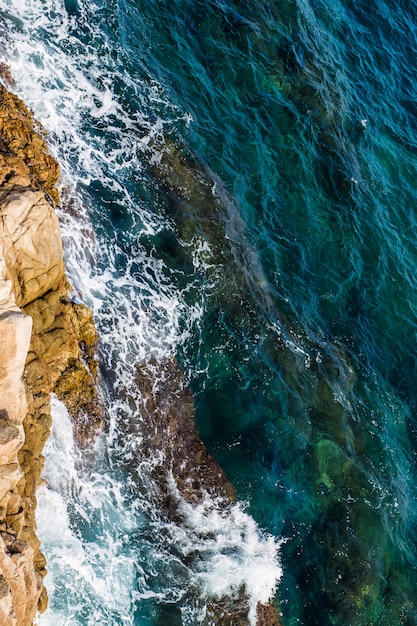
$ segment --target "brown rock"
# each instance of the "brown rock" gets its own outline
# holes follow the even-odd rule
[[[138,368],[137,380],[144,399],[141,414],[148,438],[145,442],[144,448],[154,459],[158,458],[157,451],[164,451],[161,466],[155,466],[154,475],[157,484],[159,483],[165,495],[165,507],[175,517],[178,504],[168,484],[172,474],[181,497],[189,503],[198,504],[209,494],[217,499],[222,498],[226,507],[235,496],[233,487],[212,455],[207,451],[200,438],[196,427],[194,397],[176,361],[172,359],[159,364],[154,364],[148,368]]]
[[[4,62],[0,63],[0,78],[1,80],[9,85],[12,85],[14,81],[10,72],[9,66],[5,63]]]
[[[281,626],[281,623],[278,617],[275,607],[269,604],[258,603],[257,610],[257,619],[256,626]]]
[[[16,96],[7,91],[4,86],[0,86],[0,149],[7,164],[5,182],[14,185],[18,184],[15,178],[25,175],[29,177],[32,185],[35,189],[41,188],[56,205],[60,199],[56,186],[59,179],[59,167],[57,163],[51,156],[43,138],[38,131],[45,133],[39,124],[35,125],[32,115],[22,101]],[[26,182],[25,187],[29,186]]]

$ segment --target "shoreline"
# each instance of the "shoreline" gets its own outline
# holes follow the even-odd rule
[[[64,402],[75,420],[82,422],[78,432],[86,438],[100,426],[102,410],[95,382],[97,374],[94,358],[94,351],[97,340],[91,313],[85,305],[71,302],[71,289],[65,274],[59,224],[54,208],[59,202],[58,190],[59,166],[49,153],[41,129],[23,102],[3,85],[0,90],[0,225],[2,246],[0,258],[0,343],[3,363],[0,369],[1,414],[0,431],[0,615],[2,626],[27,626],[31,624],[37,611],[45,611],[48,598],[43,583],[46,563],[36,533],[35,513],[37,488],[41,482],[43,463],[42,451],[51,428],[50,395],[53,390]],[[11,76],[2,66],[2,78],[5,83]],[[86,428],[86,415],[91,416]]]
[[[22,101],[2,86],[0,90],[0,213],[3,223],[2,240],[8,242],[7,250],[0,259],[0,298],[0,343],[4,343],[3,353],[17,355],[6,359],[6,368],[0,371],[0,387],[9,384],[8,399],[0,408],[5,420],[3,440],[7,439],[7,452],[0,459],[4,461],[0,469],[0,538],[5,556],[0,562],[0,614],[3,626],[30,626],[37,612],[44,612],[48,602],[43,580],[46,573],[46,561],[36,534],[36,489],[40,485],[43,462],[42,450],[51,430],[50,396],[53,391],[65,405],[71,416],[75,437],[80,448],[88,446],[100,428],[104,410],[99,397],[97,382],[98,368],[95,352],[98,339],[91,310],[71,296],[71,288],[65,273],[59,223],[54,209],[60,202],[57,186],[59,179],[59,164],[50,156],[41,128]],[[206,488],[221,495],[225,507],[233,498],[233,488],[213,457],[206,451],[196,430],[194,402],[177,366],[168,363],[166,388],[162,386],[152,400],[155,390],[149,374],[142,379],[143,394],[157,405],[152,419],[160,420],[160,444],[166,453],[169,448],[167,467],[161,471],[175,473],[181,499],[199,502]],[[249,607],[243,587],[238,600],[225,598],[211,603],[209,609],[218,624],[228,623],[238,613],[246,624]],[[256,619],[259,626],[280,626],[276,611],[272,605],[258,603]],[[179,454],[184,458],[194,485],[191,492],[181,463],[169,464]],[[167,485],[163,485],[161,506],[165,508],[172,498]],[[17,394],[21,399],[18,416],[8,417]],[[175,442],[170,440],[170,429],[182,434]],[[5,67],[1,68],[4,83],[11,78]],[[7,330],[14,319],[14,333]],[[149,440],[150,449],[159,443]],[[179,417],[172,413],[176,403]],[[177,405],[184,396],[184,406]]]

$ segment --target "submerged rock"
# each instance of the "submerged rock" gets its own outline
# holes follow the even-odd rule
[[[19,99],[0,86],[0,240],[3,244],[0,253],[0,346],[4,358],[0,373],[0,619],[3,626],[30,626],[36,612],[46,609],[47,599],[42,580],[46,572],[45,559],[41,552],[35,524],[36,489],[40,482],[43,463],[42,451],[51,427],[50,395],[53,391],[66,405],[73,419],[75,435],[80,447],[90,442],[101,422],[103,411],[97,392],[96,380],[98,368],[95,356],[97,336],[90,310],[73,298],[65,275],[59,226],[53,207],[60,199],[56,188],[60,168],[51,156],[29,111]],[[196,428],[194,398],[176,361],[172,359],[158,365],[153,363],[137,370],[137,379],[144,400],[140,418],[145,425],[144,451],[156,458],[156,451],[162,452],[160,465],[154,465],[153,476],[161,495],[162,506],[169,517],[181,523],[181,502],[197,506],[209,495],[222,508],[226,508],[235,497],[233,488],[218,464],[202,443]],[[211,619],[223,624],[248,624],[249,604],[243,588],[238,600],[225,598],[211,603],[207,610]],[[258,605],[258,623],[275,626],[275,609]]]

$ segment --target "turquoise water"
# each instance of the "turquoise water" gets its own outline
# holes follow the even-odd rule
[[[47,499],[58,498],[68,533],[67,551],[57,551],[57,536],[40,529],[51,572],[51,606],[42,624],[205,624],[204,602],[214,594],[208,574],[215,569],[218,543],[208,544],[213,524],[204,541],[194,531],[186,538],[154,513],[155,504],[131,483],[147,484],[145,464],[133,471],[127,459],[139,453],[140,443],[122,445],[114,432],[134,418],[123,403],[123,389],[129,388],[139,408],[128,369],[135,363],[175,354],[194,391],[201,435],[228,475],[247,510],[232,513],[225,533],[234,536],[242,524],[244,539],[228,551],[241,555],[221,572],[227,593],[256,571],[272,594],[279,575],[273,538],[286,540],[278,547],[282,573],[274,596],[284,625],[417,625],[416,328],[417,290],[416,274],[417,10],[413,3],[214,1],[121,0],[32,2],[30,8],[16,0],[1,0],[0,9],[9,36],[5,46],[18,89],[47,128],[79,211],[75,222],[64,210],[61,216],[70,272],[85,299],[93,306],[102,339],[103,381],[109,404],[108,434],[88,477],[98,492],[89,496],[88,480],[74,494],[51,476]],[[208,571],[175,560],[172,546],[193,541]],[[84,575],[66,556],[75,544],[97,580],[90,592],[82,594]],[[97,244],[85,246],[82,229],[94,229]],[[248,537],[257,541],[252,563]],[[123,574],[107,564],[125,562]],[[117,538],[106,540],[107,526]]]

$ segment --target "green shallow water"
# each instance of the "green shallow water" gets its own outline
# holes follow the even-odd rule
[[[105,153],[123,140],[143,140],[139,169],[132,172],[123,160],[108,165],[110,186],[81,164],[86,179],[80,187],[97,233],[118,243],[117,267],[140,275],[142,268],[136,257],[138,248],[166,268],[164,278],[189,306],[201,305],[202,315],[197,324],[181,313],[181,330],[191,333],[187,341],[178,345],[177,356],[195,392],[199,428],[204,441],[225,470],[251,514],[264,530],[285,541],[281,547],[283,576],[275,599],[285,625],[417,625],[417,553],[415,533],[417,519],[416,326],[417,296],[417,150],[417,11],[413,3],[349,1],[166,1],[102,0],[94,10],[77,1],[64,2],[68,15],[75,20],[68,54],[75,59],[84,46],[113,70],[113,92],[136,125],[129,128],[115,115],[110,124],[86,118],[83,133]],[[148,623],[181,623],[180,611],[173,602]],[[126,190],[144,212],[128,213],[122,203]],[[158,132],[148,142],[146,125],[162,120]],[[149,215],[162,226],[157,232],[143,227]],[[95,19],[105,40],[87,26]],[[162,163],[153,157],[166,146]],[[133,623],[145,623],[138,613]]]

